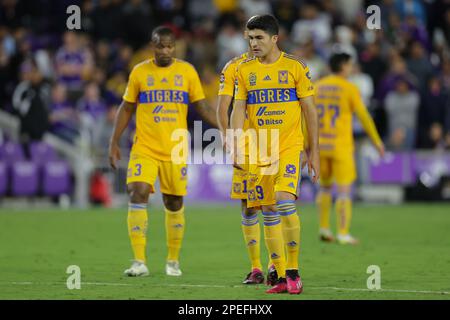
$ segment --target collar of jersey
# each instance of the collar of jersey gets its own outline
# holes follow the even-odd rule
[[[261,66],[267,67],[271,67],[274,66],[280,62],[284,54],[284,52],[280,50],[280,57],[274,62],[270,64],[265,64],[261,63],[257,57],[256,58],[257,63]]]
[[[157,68],[165,70],[169,69],[173,66],[174,66],[177,61],[176,57],[175,59],[174,57],[173,60],[172,64],[170,64],[170,65],[166,67],[162,67],[157,65],[156,62],[155,58],[152,58],[151,61],[153,65]]]

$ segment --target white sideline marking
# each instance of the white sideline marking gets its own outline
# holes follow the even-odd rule
[[[139,285],[133,284],[118,283],[100,282],[81,282],[81,285],[104,286],[121,286],[140,287],[144,286],[163,287],[183,287],[206,288],[239,288],[250,287],[243,285],[219,285],[197,284],[151,284],[143,283]],[[450,295],[450,292],[446,291],[434,291],[420,290],[386,289],[372,290],[364,288],[352,288],[330,287],[326,287],[308,286],[307,289],[316,290],[324,290],[351,291],[374,292],[378,292],[380,293],[385,292],[408,293],[436,294],[445,295]],[[22,285],[65,285],[65,282],[2,282],[3,284]]]

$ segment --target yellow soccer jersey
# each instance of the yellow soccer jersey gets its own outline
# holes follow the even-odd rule
[[[170,161],[172,148],[181,141],[171,141],[172,132],[176,129],[187,129],[187,113],[189,104],[205,98],[198,74],[192,65],[179,59],[175,59],[169,67],[160,67],[156,65],[154,60],[147,60],[135,66],[130,74],[128,84],[123,99],[130,103],[137,103],[136,120],[136,133],[133,146],[133,152],[147,154],[156,160]]]
[[[318,111],[319,121],[319,142],[321,155],[332,155],[336,157],[344,157],[353,154],[354,146],[352,122],[353,112],[357,115],[366,131],[375,144],[381,144],[381,140],[378,134],[374,124],[363,103],[358,89],[356,86],[344,78],[336,75],[331,75],[319,80],[316,84],[316,88],[315,103]]]
[[[218,95],[226,95],[234,97],[234,93],[236,81],[236,74],[237,68],[240,63],[248,58],[248,52],[234,58],[227,63],[223,69],[220,76],[220,83]],[[248,155],[248,140],[245,140],[244,143],[245,154]],[[246,130],[248,127],[248,117],[246,116],[244,123],[243,130]]]
[[[246,100],[246,109],[249,120],[249,127],[255,129],[259,139],[261,140],[260,129],[267,129],[267,153],[265,158],[259,147],[258,164],[263,165],[271,163],[273,145],[278,144],[279,154],[294,148],[300,151],[303,149],[303,137],[301,125],[301,107],[299,99],[314,95],[314,88],[309,75],[309,70],[305,63],[296,57],[282,52],[279,59],[272,64],[263,64],[257,58],[247,59],[238,66],[237,75],[237,83],[235,91],[235,100]],[[278,129],[279,141],[271,141],[270,129]]]

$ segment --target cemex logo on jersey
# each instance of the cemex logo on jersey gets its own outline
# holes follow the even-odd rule
[[[256,116],[280,116],[285,114],[286,112],[285,110],[281,110],[265,111],[267,110],[267,106],[263,106],[259,108],[256,114]]]

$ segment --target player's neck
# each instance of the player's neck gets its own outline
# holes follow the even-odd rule
[[[263,64],[272,64],[276,62],[280,58],[281,54],[282,54],[280,49],[276,46],[265,56],[257,59]]]
[[[337,72],[339,73],[334,73],[334,75],[345,79],[348,79],[349,75],[348,75],[343,72]]]
[[[161,64],[160,61],[159,63],[157,59],[154,59],[154,62],[157,67],[159,67],[163,68],[171,66],[174,62],[175,60],[173,57],[170,62],[171,63],[165,64]]]

